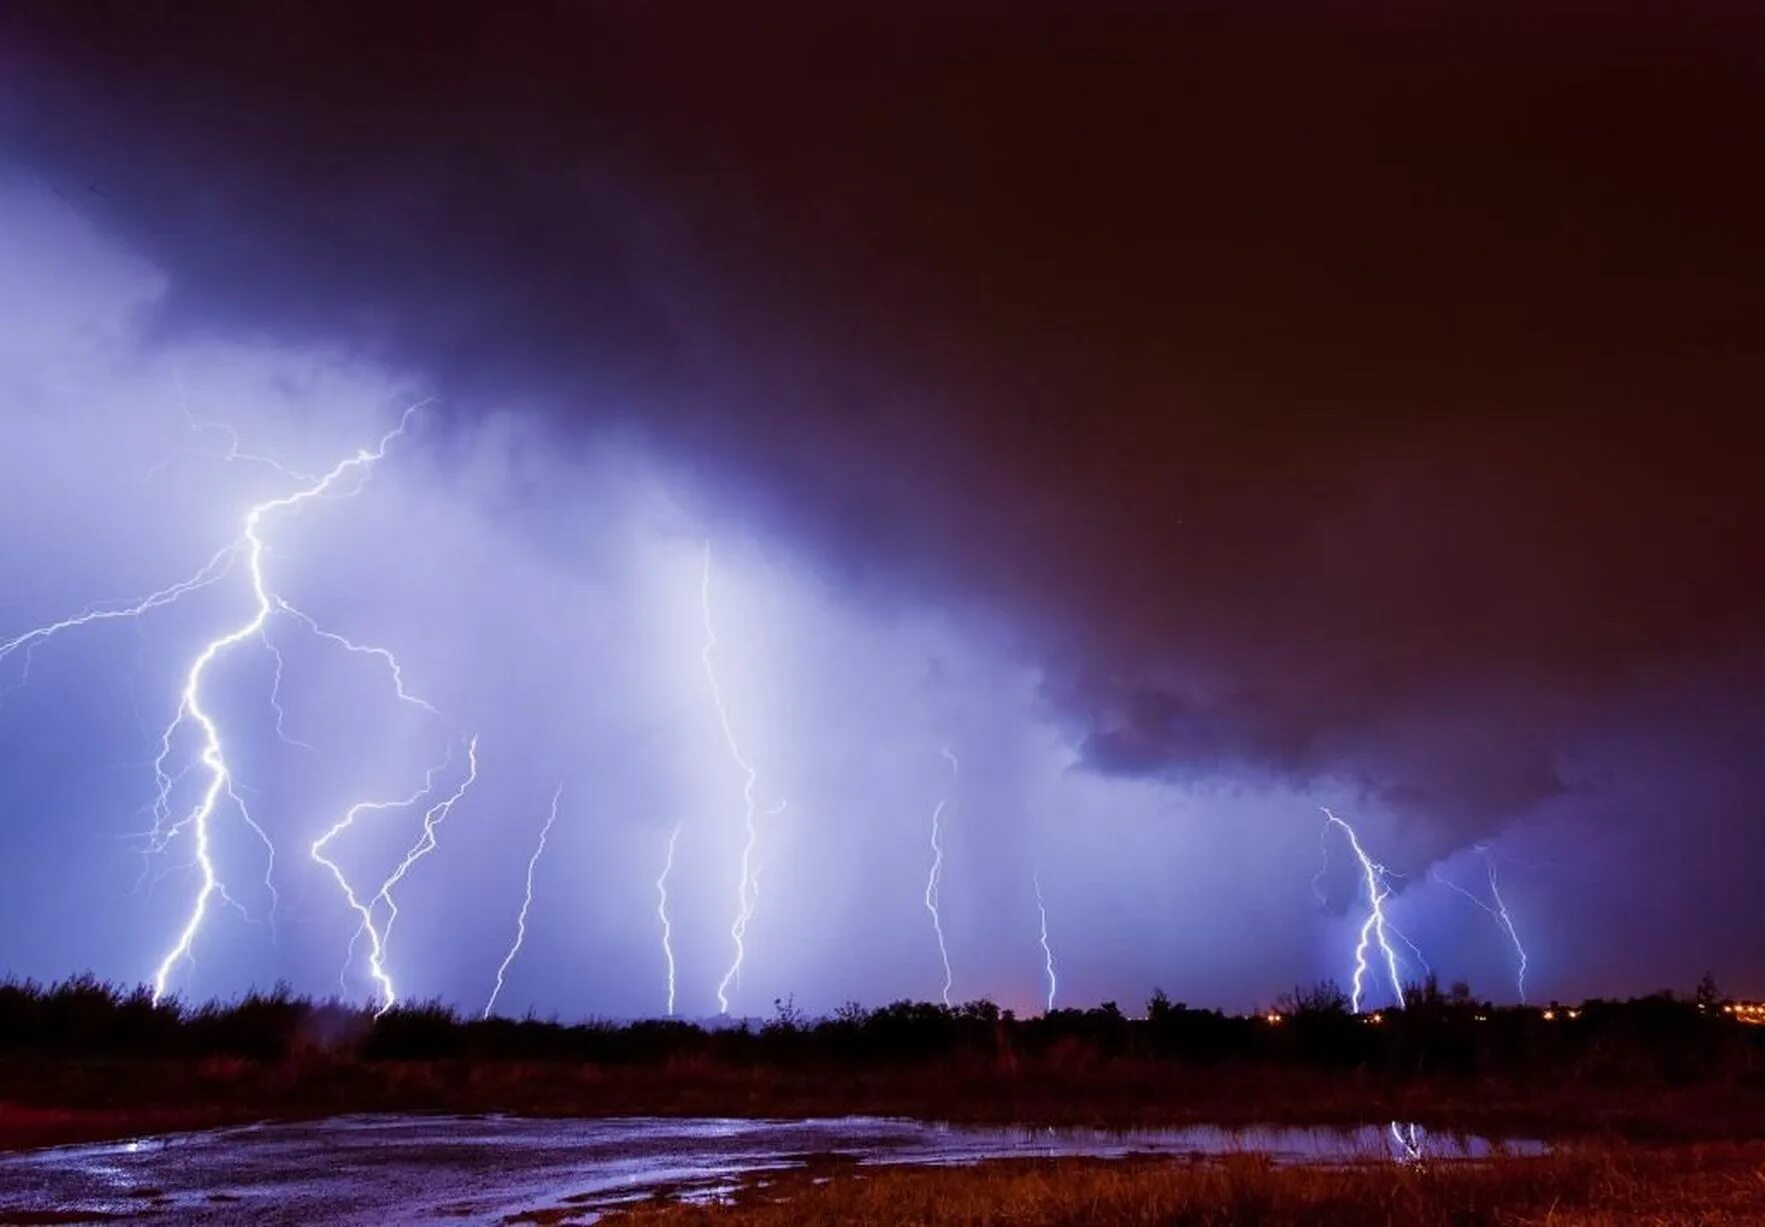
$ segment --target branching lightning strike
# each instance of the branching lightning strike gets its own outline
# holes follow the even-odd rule
[[[727,1014],[730,1008],[729,989],[739,976],[746,954],[745,935],[757,898],[758,886],[753,865],[758,838],[755,792],[759,773],[743,755],[735,735],[713,661],[717,644],[710,596],[711,574],[711,543],[707,541],[704,548],[701,599],[705,637],[701,658],[726,745],[731,757],[743,774],[744,842],[741,856],[736,915],[730,929],[734,950],[732,962],[715,989],[720,1013]]]
[[[403,799],[377,802],[359,802],[349,808],[335,824],[310,845],[310,857],[330,872],[360,922],[349,944],[344,966],[339,975],[339,986],[346,995],[350,990],[347,980],[349,968],[354,963],[354,950],[365,932],[370,938],[369,964],[370,974],[380,989],[382,1012],[397,1002],[396,989],[384,965],[384,948],[380,927],[375,923],[373,907],[378,901],[378,896],[373,897],[365,904],[359,899],[341,867],[327,856],[326,850],[331,841],[353,826],[356,819],[364,813],[406,809],[420,804],[434,791],[435,777],[451,763],[451,751],[447,760],[427,770],[423,787]]]
[[[515,938],[496,973],[495,984],[482,1013],[482,1019],[488,1019],[503,988],[505,974],[524,944],[528,916],[533,902],[535,870],[546,848],[547,839],[557,819],[563,787],[561,782],[553,795],[549,816],[541,830],[537,844],[526,870],[524,901],[519,911]]]
[[[1343,831],[1362,871],[1362,884],[1368,900],[1368,913],[1360,931],[1351,991],[1351,1004],[1354,1011],[1360,1012],[1369,964],[1370,947],[1376,942],[1383,956],[1394,1001],[1401,1008],[1405,1003],[1397,952],[1390,942],[1393,935],[1409,943],[1390,926],[1385,911],[1385,904],[1392,891],[1389,881],[1390,871],[1365,852],[1353,827],[1327,808],[1322,808],[1326,821],[1325,831],[1333,824]]]
[[[385,924],[376,932],[371,923],[365,922],[351,944],[366,930],[380,961],[380,971],[384,976],[384,960],[399,912],[393,891],[415,865],[438,846],[437,833],[440,826],[476,781],[478,773],[478,740],[475,735],[467,742],[468,774],[451,794],[425,811],[419,836],[370,901],[367,909],[370,922],[375,906],[383,904],[386,912]],[[382,982],[388,993],[378,1014],[383,1014],[398,1002],[388,977]]]
[[[369,473],[420,406],[411,406],[374,447],[361,449],[319,477],[305,477],[238,449],[237,436],[228,430],[231,446],[225,460],[262,461],[286,477],[307,482],[293,493],[255,503],[246,510],[240,536],[218,551],[194,575],[130,603],[100,603],[66,619],[31,629],[0,644],[0,661],[22,651],[24,665],[18,685],[27,682],[32,655],[38,646],[61,632],[103,621],[138,618],[219,582],[242,560],[248,573],[254,602],[249,618],[205,643],[187,667],[172,720],[163,728],[154,767],[157,790],[153,807],[155,819],[147,840],[151,851],[161,851],[187,829],[192,835],[200,884],[185,922],[155,969],[153,999],[162,999],[174,968],[189,960],[213,899],[233,903],[214,861],[212,821],[225,800],[269,850],[265,880],[274,916],[273,844],[241,797],[219,722],[208,708],[204,684],[213,665],[232,648],[252,638],[269,645],[266,629],[276,613],[293,615],[316,633],[379,657],[400,678],[397,659],[383,649],[366,648],[325,632],[271,589],[263,568],[267,546],[262,534],[266,519],[280,513],[296,512],[313,499],[348,497],[360,491]],[[167,771],[180,730],[195,730],[201,745],[195,760],[208,777],[197,802],[184,818],[171,821],[171,793],[186,771]],[[272,698],[280,728],[280,653],[271,647],[279,663]],[[337,486],[352,474],[362,479],[352,488],[339,494]],[[400,681],[400,698],[408,698]]]
[[[1489,915],[1503,932],[1514,949],[1517,960],[1516,981],[1519,1000],[1523,1004],[1527,1003],[1526,981],[1529,959],[1528,954],[1500,891],[1495,853],[1486,845],[1477,845],[1476,849],[1485,859],[1490,896],[1488,902],[1441,875],[1437,869],[1431,872],[1434,880],[1454,891]]]

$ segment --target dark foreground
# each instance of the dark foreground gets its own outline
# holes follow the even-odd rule
[[[148,1140],[53,1148],[0,1157],[0,1221],[50,1217],[125,1217],[151,1223],[290,1223],[367,1224],[435,1222],[491,1223],[579,1219],[630,1204],[714,1201],[778,1180],[851,1171],[862,1165],[969,1165],[999,1159],[1203,1158],[1254,1153],[1269,1163],[1356,1163],[1463,1162],[1543,1152],[1539,1144],[1442,1135],[1391,1123],[1350,1130],[1284,1129],[1121,1132],[961,1126],[872,1118],[805,1120],[634,1118],[587,1120],[438,1116],[354,1116],[318,1121],[177,1134]]]
[[[766,1022],[700,1025],[674,1021],[563,1024],[533,1019],[467,1019],[433,1003],[385,1012],[277,992],[194,1008],[81,978],[60,984],[0,983],[0,1148],[12,1149],[281,1119],[311,1120],[352,1113],[498,1113],[542,1117],[809,1118],[879,1116],[987,1124],[1125,1127],[1292,1125],[1358,1126],[1392,1120],[1486,1136],[1645,1141],[1765,1141],[1765,1030],[1706,990],[1690,1001],[1665,994],[1627,1002],[1588,1002],[1572,1009],[1499,1008],[1425,984],[1411,991],[1409,1009],[1357,1017],[1329,984],[1293,993],[1278,1011],[1245,1017],[1187,1008],[1156,993],[1138,1018],[1109,1005],[1021,1019],[984,1001],[953,1008],[908,1002],[808,1019],[783,1002]]]
[[[1575,1148],[1549,1157],[1501,1158],[1486,1162],[1291,1167],[1248,1156],[1206,1161],[1130,1160],[1001,1161],[963,1169],[859,1169],[825,1178],[810,1171],[747,1183],[729,1206],[643,1205],[604,1220],[619,1227],[821,1227],[910,1223],[931,1227],[1392,1227],[1447,1223],[1460,1227],[1591,1227],[1756,1224],[1765,1220],[1765,1146],[1752,1143],[1640,1148],[1617,1145]],[[567,1218],[533,1217],[530,1222],[569,1222]]]
[[[170,1135],[148,1140],[53,1148],[0,1156],[0,1224],[128,1221],[151,1225],[400,1224],[721,1224],[790,1227],[842,1224],[1063,1224],[1491,1224],[1735,1223],[1765,1221],[1765,1143],[1678,1144],[1498,1142],[1438,1134],[1396,1122],[1350,1130],[1282,1129],[1121,1132],[954,1126],[867,1117],[808,1121],[638,1118],[546,1121],[525,1118],[368,1116]]]
[[[1371,1122],[1414,1121],[1431,1130],[1506,1137],[1627,1139],[1632,1141],[1765,1140],[1765,1097],[1751,1087],[1723,1083],[1635,1088],[1479,1079],[1417,1078],[1391,1080],[1358,1073],[1230,1067],[1195,1070],[1124,1060],[1071,1068],[1025,1059],[1005,1070],[986,1062],[937,1062],[875,1070],[829,1066],[805,1070],[684,1066],[655,1069],[538,1062],[258,1062],[212,1059],[201,1063],[0,1061],[0,1149],[17,1149],[281,1120],[307,1120],[354,1113],[503,1113],[545,1118],[667,1117],[806,1118],[866,1115],[968,1123],[1119,1128],[1275,1125],[1357,1127]]]
[[[1110,1006],[1020,1019],[983,1001],[953,1008],[908,1002],[810,1020],[784,1004],[763,1024],[480,1022],[432,1005],[386,1012],[276,993],[193,1009],[80,979],[61,985],[0,984],[0,1148],[0,1223],[90,1221],[95,1214],[163,1222],[586,1222],[601,1214],[660,1222],[1013,1224],[1584,1223],[1765,1222],[1765,1030],[1708,993],[1552,1009],[1501,1008],[1419,985],[1405,1010],[1357,1017],[1326,984],[1258,1017],[1187,1009],[1156,994],[1139,1018]],[[1160,1129],[1205,1126],[1193,1135],[1050,1134],[1049,1128]],[[1546,1140],[1547,1155],[1518,1144],[1482,1149],[1468,1137]],[[132,1139],[73,1149],[28,1149],[84,1140]],[[1218,1145],[1220,1128],[1262,1129]],[[1268,1133],[1280,1125],[1339,1132]]]

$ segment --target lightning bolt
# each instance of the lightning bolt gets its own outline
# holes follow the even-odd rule
[[[402,666],[394,654],[385,648],[359,643],[323,628],[307,614],[276,598],[278,608],[304,625],[317,637],[337,645],[352,654],[370,657],[384,665],[393,682],[395,694],[400,701],[421,709],[431,715],[439,716],[437,709],[423,699],[409,692],[405,686]]]
[[[672,942],[672,926],[669,914],[667,882],[673,868],[676,845],[681,828],[678,823],[673,830],[668,841],[666,859],[662,870],[656,881],[658,900],[657,912],[662,928],[661,942],[666,969],[666,1016],[673,1017],[675,1010],[676,988],[676,965]]]
[[[1057,980],[1054,956],[1049,938],[1048,917],[1038,871],[1032,877],[1040,927],[1039,938],[1044,957],[1044,965],[1048,988],[1045,1009],[1050,1012],[1054,1009],[1057,990]]]
[[[728,988],[738,977],[745,958],[745,934],[757,900],[758,886],[754,869],[754,856],[758,839],[755,792],[759,774],[743,755],[734,733],[713,660],[718,641],[715,633],[710,593],[711,579],[711,546],[708,540],[705,545],[701,597],[705,638],[701,657],[713,701],[717,709],[721,728],[730,756],[744,776],[743,794],[745,839],[741,856],[737,908],[730,932],[734,947],[733,960],[716,988],[720,1014],[729,1012]]]
[[[266,515],[298,509],[305,502],[328,496],[337,483],[353,472],[365,472],[381,459],[390,443],[403,433],[415,407],[407,409],[396,428],[384,435],[373,449],[362,449],[313,482],[291,494],[257,503],[247,511],[240,541],[256,605],[249,619],[207,643],[189,666],[177,711],[162,738],[162,746],[169,746],[174,730],[188,719],[198,726],[203,745],[198,758],[209,773],[209,783],[198,804],[183,824],[192,828],[202,883],[182,929],[160,963],[154,975],[154,1001],[163,998],[172,968],[191,957],[194,944],[215,893],[225,894],[211,854],[211,821],[223,794],[234,803],[246,823],[269,845],[268,839],[237,794],[218,723],[203,705],[203,682],[208,670],[219,657],[243,640],[261,637],[270,618],[277,610],[299,613],[268,588],[263,565],[266,546],[260,532]],[[317,630],[309,617],[299,615],[308,625]],[[156,771],[163,777],[163,765],[156,763]]]
[[[285,728],[286,713],[280,699],[286,661],[283,654],[266,629],[261,637],[263,645],[275,661],[273,681],[269,696],[269,705],[274,713],[276,734],[279,739],[290,746],[317,753],[316,747],[302,740],[289,736]]]
[[[218,551],[196,572],[186,579],[126,604],[119,602],[99,602],[68,618],[28,630],[0,643],[0,663],[20,652],[23,664],[18,681],[8,688],[8,692],[28,684],[30,667],[36,647],[60,633],[92,624],[121,619],[138,619],[155,610],[174,603],[190,593],[204,589],[220,581],[231,569],[239,552],[239,544],[235,542]]]
[[[348,993],[347,975],[350,964],[354,962],[354,950],[364,932],[370,937],[369,967],[371,976],[379,987],[383,1008],[389,1008],[397,999],[395,987],[383,964],[384,947],[379,928],[375,922],[372,905],[378,902],[377,895],[364,905],[341,868],[325,854],[330,842],[354,825],[357,818],[367,813],[407,809],[420,804],[433,793],[436,776],[451,763],[451,752],[445,761],[428,769],[423,786],[405,798],[387,801],[359,802],[351,806],[340,819],[310,846],[310,857],[329,871],[360,921],[356,932],[351,939],[344,967],[339,977],[340,989]]]
[[[227,440],[227,451],[218,458],[224,463],[244,462],[256,464],[269,468],[289,480],[309,483],[317,480],[315,476],[293,470],[272,458],[244,451],[237,431],[228,423],[199,419],[189,406],[181,373],[174,370],[174,378],[183,415],[191,432],[199,436],[211,433],[220,433]],[[145,474],[144,481],[151,482],[172,462],[169,458],[153,466]],[[182,448],[180,454],[195,452],[196,448]]]
[[[1529,958],[1500,891],[1495,854],[1485,846],[1484,852],[1488,874],[1488,883],[1498,919],[1508,936],[1518,958],[1517,977],[1517,989],[1521,1003],[1525,1004],[1527,1000],[1526,980]]]
[[[366,930],[373,946],[376,975],[386,991],[384,1001],[376,1016],[383,1015],[397,1003],[396,993],[384,969],[384,959],[399,912],[392,891],[419,861],[436,849],[438,828],[476,781],[479,768],[477,751],[479,739],[475,736],[468,741],[468,774],[451,794],[425,811],[420,835],[368,904],[368,918],[356,936]],[[386,913],[385,924],[376,932],[371,922],[374,908],[382,903]]]
[[[561,782],[553,795],[549,816],[541,830],[537,845],[527,865],[524,900],[518,915],[516,937],[496,973],[495,985],[481,1017],[488,1020],[504,984],[505,973],[519,952],[525,940],[527,920],[533,900],[535,871],[545,849],[548,836],[557,819],[563,787]]]
[[[1492,917],[1506,936],[1514,949],[1518,963],[1516,975],[1517,989],[1520,1002],[1525,1005],[1527,1001],[1526,979],[1529,960],[1527,952],[1500,891],[1496,859],[1492,850],[1487,845],[1477,845],[1477,849],[1485,858],[1491,901],[1486,901],[1434,870],[1431,875],[1436,881],[1454,891]]]
[[[326,845],[353,825],[363,813],[412,808],[433,794],[435,778],[452,758],[428,770],[423,787],[403,800],[358,803],[311,846],[311,858],[328,869],[360,922],[348,946],[340,984],[347,993],[347,970],[354,960],[354,953],[363,935],[369,937],[369,971],[380,990],[381,1004],[375,1016],[383,1015],[398,1003],[397,989],[386,966],[387,947],[398,911],[392,892],[415,863],[436,847],[436,829],[476,781],[478,768],[476,736],[468,740],[468,773],[452,794],[426,809],[422,822],[422,835],[372,896],[364,904],[339,866],[325,855]],[[383,909],[387,916],[384,924],[378,923],[375,916]]]
[[[272,591],[265,574],[264,524],[275,515],[297,512],[313,500],[354,495],[421,405],[413,405],[373,448],[362,448],[321,476],[308,478],[238,449],[237,436],[226,427],[231,446],[225,460],[262,461],[287,477],[307,482],[294,492],[251,505],[245,513],[240,536],[216,552],[191,576],[131,602],[99,602],[68,618],[25,631],[0,644],[0,662],[20,653],[24,662],[18,685],[27,683],[32,655],[41,644],[66,631],[106,621],[140,618],[219,582],[243,560],[254,600],[250,617],[204,644],[185,671],[173,717],[162,731],[153,767],[155,776],[154,823],[147,837],[149,854],[161,851],[185,831],[191,832],[200,884],[184,924],[154,970],[154,1001],[162,1000],[173,969],[192,958],[194,944],[215,898],[244,910],[228,893],[214,861],[212,822],[225,801],[267,849],[265,883],[275,915],[274,845],[241,796],[220,724],[207,706],[205,683],[212,666],[238,644],[254,639],[268,645],[267,627],[274,614],[287,612],[323,635],[315,623]],[[208,777],[194,806],[182,819],[171,821],[172,790],[188,771],[199,767]],[[176,772],[167,771],[180,732],[192,729],[200,742],[195,764]],[[280,731],[280,653],[270,646],[278,661],[277,684],[271,693]],[[398,674],[397,660],[381,648],[372,650]],[[337,486],[353,474],[361,477],[355,486],[340,493]]]
[[[943,862],[942,831],[941,820],[948,803],[948,798],[941,798],[937,803],[932,814],[930,840],[933,857],[924,894],[924,904],[931,918],[943,970],[942,1001],[946,1007],[950,1006],[953,977],[945,936],[941,921],[940,902]],[[946,747],[941,753],[951,764],[953,776],[959,776],[959,762],[953,752]]]
[[[1390,942],[1393,935],[1410,945],[1388,922],[1383,906],[1391,893],[1389,882],[1390,871],[1365,852],[1353,827],[1327,808],[1322,808],[1326,819],[1325,832],[1333,825],[1342,830],[1361,868],[1364,888],[1368,901],[1368,914],[1360,930],[1351,994],[1352,1009],[1359,1014],[1369,965],[1371,946],[1376,942],[1383,956],[1393,997],[1400,1008],[1405,1004],[1397,952]]]

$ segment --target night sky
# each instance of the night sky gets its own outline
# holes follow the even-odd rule
[[[925,901],[933,810],[944,802],[942,905],[956,994],[1039,1010],[1045,993],[1034,884],[1041,883],[1063,1004],[1139,1003],[1155,985],[1190,1003],[1244,1009],[1320,976],[1347,980],[1365,904],[1346,844],[1322,829],[1321,805],[1348,817],[1391,876],[1391,915],[1441,978],[1514,1000],[1514,953],[1503,930],[1437,875],[1487,899],[1490,869],[1529,953],[1532,1000],[1685,988],[1707,969],[1730,991],[1765,993],[1765,508],[1759,392],[1765,385],[1765,22],[1754,5],[1070,4],[8,5],[0,31],[0,638],[185,579],[237,537],[247,507],[323,473],[414,414],[353,498],[320,501],[265,528],[277,590],[333,632],[390,649],[433,714],[399,703],[380,664],[279,617],[258,637],[229,650],[209,681],[237,785],[277,856],[224,804],[212,824],[225,890],[170,984],[192,998],[287,980],[301,991],[371,995],[347,904],[308,846],[356,801],[402,799],[478,735],[482,774],[401,886],[389,959],[404,993],[480,1008],[515,930],[525,871],[555,788],[564,793],[499,1009],[632,1016],[664,1009],[657,876],[678,830],[670,892],[682,1014],[714,1014],[739,894],[746,776],[725,738],[705,669],[706,544],[718,685],[755,790],[758,891],[734,1013],[937,996],[943,975]],[[76,627],[0,664],[0,973],[150,980],[200,887],[189,830],[145,860],[157,744],[193,655],[251,613],[239,571],[147,617]],[[347,871],[376,886],[420,831],[421,808],[377,816],[342,844]],[[201,764],[174,784],[180,814],[200,792]]]

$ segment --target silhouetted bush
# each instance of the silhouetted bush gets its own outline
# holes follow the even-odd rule
[[[43,1054],[124,1059],[171,1058],[207,1063],[222,1072],[227,1061],[569,1063],[616,1068],[731,1070],[946,1068],[1011,1072],[1023,1061],[1048,1074],[1082,1077],[1113,1064],[1307,1068],[1397,1079],[1549,1076],[1553,1084],[1680,1085],[1722,1079],[1758,1080],[1765,1069],[1765,1027],[1746,1027],[1724,1012],[1708,984],[1691,1000],[1663,994],[1622,1002],[1590,1001],[1575,1009],[1496,1008],[1464,992],[1442,993],[1432,981],[1410,988],[1407,1009],[1352,1014],[1339,988],[1328,982],[1297,988],[1272,1011],[1243,1017],[1191,1008],[1155,990],[1142,1018],[1130,1018],[1114,1003],[1021,1019],[985,1000],[952,1007],[904,1000],[873,1009],[849,1003],[825,1018],[810,1018],[786,998],[763,1025],[649,1020],[626,1023],[465,1017],[438,1001],[405,1004],[379,1015],[367,1007],[295,996],[287,986],[195,1008],[82,976],[51,985],[15,980],[0,982],[0,1056]]]

